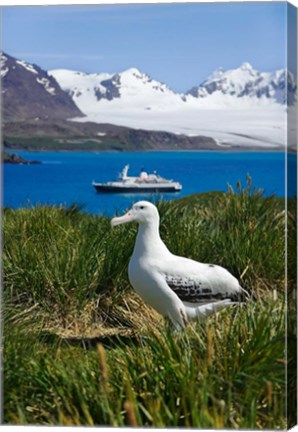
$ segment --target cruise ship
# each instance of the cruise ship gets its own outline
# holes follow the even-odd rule
[[[116,181],[110,181],[106,183],[98,183],[93,181],[92,185],[93,185],[97,192],[127,193],[143,193],[178,192],[182,190],[182,185],[178,182],[171,180],[166,179],[160,176],[155,172],[151,174],[148,173],[142,169],[139,176],[135,177],[131,176],[128,176],[129,165],[126,165],[121,172],[118,177]]]

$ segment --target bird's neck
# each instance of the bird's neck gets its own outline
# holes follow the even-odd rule
[[[158,257],[160,255],[169,254],[170,253],[166,246],[163,242],[160,237],[159,230],[159,222],[153,221],[148,223],[139,225],[134,251],[134,254],[141,256],[147,255],[154,256]]]

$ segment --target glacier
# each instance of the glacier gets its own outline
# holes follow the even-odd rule
[[[287,144],[291,146],[296,145],[294,136],[287,143],[287,96],[286,91],[290,92],[292,106],[297,102],[297,87],[293,76],[285,70],[270,72],[259,72],[248,63],[243,63],[239,68],[225,71],[220,67],[202,83],[185,93],[176,93],[165,84],[153,79],[136,68],[131,68],[119,73],[110,74],[106,73],[92,74],[64,69],[48,71],[70,96],[86,117],[72,119],[72,121],[106,123],[146,130],[158,130],[193,136],[202,135],[214,138],[218,144],[219,148],[223,147],[247,146],[245,147],[282,148]]]

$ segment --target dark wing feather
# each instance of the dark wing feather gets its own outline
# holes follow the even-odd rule
[[[188,278],[175,277],[167,275],[166,274],[165,278],[168,285],[176,294],[181,300],[187,302],[200,304],[209,303],[221,300],[228,299],[235,302],[241,302],[246,301],[248,297],[248,293],[239,286],[239,291],[235,292],[230,292],[226,291],[218,292],[218,290],[212,290],[212,287],[208,286],[204,286],[203,282],[196,281],[192,279]]]

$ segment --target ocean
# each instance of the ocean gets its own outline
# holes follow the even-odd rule
[[[34,152],[18,151],[17,154],[29,160],[37,160],[43,163],[39,165],[19,165],[5,164],[3,171],[3,205],[15,208],[33,206],[37,204],[53,204],[69,206],[73,203],[82,205],[84,211],[94,214],[105,214],[110,216],[126,209],[133,203],[141,199],[146,199],[152,201],[161,198],[165,200],[174,199],[190,194],[211,191],[227,191],[229,183],[236,191],[236,185],[239,180],[245,187],[247,174],[251,176],[253,186],[264,189],[264,196],[276,195],[281,197],[285,196],[285,154],[281,152],[193,152],[99,153],[75,152]],[[130,165],[129,175],[138,175],[142,168],[149,172],[157,171],[161,176],[178,181],[184,186],[181,192],[160,195],[150,194],[107,194],[97,193],[92,185],[93,180],[100,182],[114,180],[126,164]],[[289,170],[294,171],[296,162],[296,155],[290,154],[289,159]],[[292,196],[296,195],[296,188],[293,180],[287,195]]]

